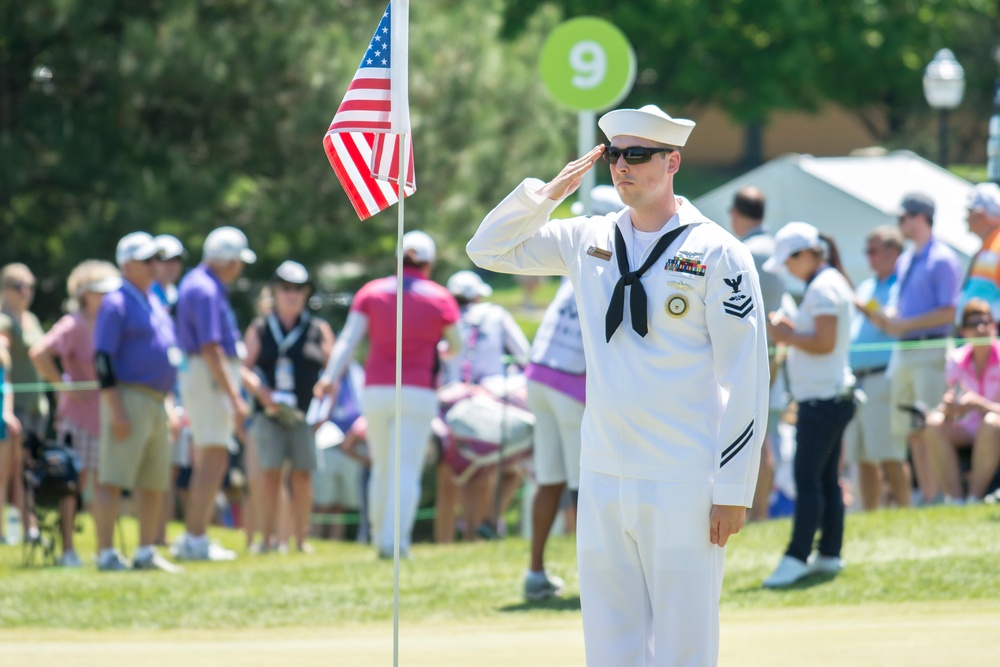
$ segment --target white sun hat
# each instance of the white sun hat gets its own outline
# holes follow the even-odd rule
[[[607,215],[618,211],[625,207],[614,186],[602,184],[594,187],[590,192],[592,213],[595,215]],[[578,201],[572,204],[571,211],[573,215],[583,215],[584,211],[583,203]]]
[[[476,298],[486,298],[492,295],[493,291],[491,287],[485,283],[479,275],[472,271],[467,270],[463,270],[455,273],[448,279],[446,287],[451,294],[464,299],[470,301]]]
[[[774,238],[775,248],[774,254],[763,265],[764,270],[774,272],[784,270],[786,261],[794,254],[803,250],[823,247],[817,228],[808,223],[795,221],[787,224],[777,231]]]

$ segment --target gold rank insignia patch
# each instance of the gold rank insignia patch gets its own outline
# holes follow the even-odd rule
[[[668,315],[674,318],[679,318],[685,315],[689,307],[688,299],[683,294],[673,294],[667,300],[665,306],[665,310]]]
[[[602,249],[592,245],[587,249],[587,254],[589,255],[605,261],[609,261],[612,257],[612,252],[608,250]]]

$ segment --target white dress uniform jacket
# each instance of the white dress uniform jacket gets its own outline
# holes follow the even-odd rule
[[[681,197],[677,214],[663,227],[663,234],[680,226],[688,226],[641,279],[647,295],[648,334],[643,338],[632,330],[626,293],[625,319],[609,342],[605,342],[605,315],[620,273],[615,259],[614,226],[619,225],[628,250],[630,270],[636,270],[645,258],[632,256],[632,228],[628,209],[608,215],[548,221],[558,202],[534,194],[545,184],[537,179],[527,179],[488,215],[466,249],[477,266],[501,272],[532,275],[569,275],[576,289],[587,361],[587,405],[582,427],[581,467],[598,473],[658,481],[712,483],[712,504],[752,506],[768,407],[768,371],[765,319],[758,279],[751,254],[740,242]]]

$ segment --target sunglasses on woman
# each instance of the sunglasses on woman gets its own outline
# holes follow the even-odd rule
[[[616,164],[620,156],[624,158],[626,163],[630,165],[635,165],[649,162],[654,154],[666,152],[672,152],[677,149],[671,148],[655,148],[638,146],[634,146],[622,148],[606,145],[602,157],[605,162],[609,164]]]

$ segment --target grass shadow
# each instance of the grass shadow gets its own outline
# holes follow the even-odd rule
[[[752,594],[758,594],[763,591],[775,593],[780,593],[788,591],[807,590],[833,581],[839,575],[832,573],[814,573],[790,585],[778,588],[766,588],[759,584],[752,586],[746,586],[729,591],[726,595],[736,596]]]
[[[549,611],[580,611],[581,605],[579,596],[568,596],[566,597],[553,597],[538,601],[526,601],[516,604],[507,605],[499,608],[498,611],[506,613],[536,611],[542,610]]]

